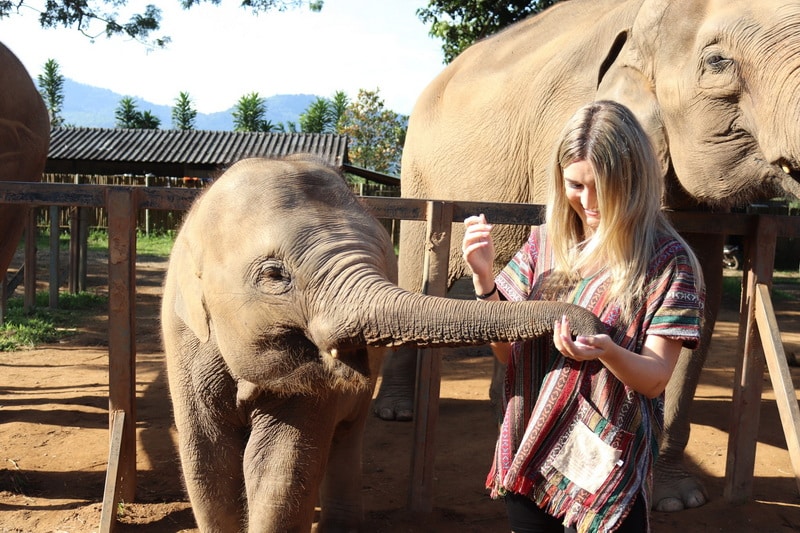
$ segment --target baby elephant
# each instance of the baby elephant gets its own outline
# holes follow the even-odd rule
[[[322,507],[318,531],[359,531],[362,525],[361,464],[363,430],[379,366],[382,347],[402,345],[449,346],[528,338],[548,333],[556,319],[567,313],[576,330],[589,335],[603,330],[602,324],[586,310],[566,304],[489,302],[454,300],[411,293],[396,287],[396,260],[389,236],[349,190],[342,176],[331,168],[304,156],[281,160],[249,159],[236,163],[199,198],[188,213],[174,245],[165,284],[161,321],[184,478],[199,529],[204,532],[309,532],[317,503]]]

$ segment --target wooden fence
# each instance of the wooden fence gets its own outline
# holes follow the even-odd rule
[[[202,189],[211,184],[214,180],[191,177],[178,178],[149,175],[89,175],[48,173],[43,176],[42,182],[81,185],[97,185],[130,186],[187,189]],[[182,222],[183,210],[163,209],[155,210],[143,209],[137,215],[137,228],[140,233],[147,235],[151,233],[159,234],[177,230]],[[366,183],[350,183],[351,190],[356,194],[362,196],[400,197],[400,187],[367,182]],[[84,210],[84,222],[88,228],[107,229],[108,221],[105,206],[97,206]],[[50,227],[50,210],[40,210],[35,222],[40,227]],[[71,224],[69,210],[60,210],[58,228],[68,228]],[[398,229],[391,224],[386,224],[387,230],[393,235],[397,234]]]
[[[136,222],[140,210],[186,210],[198,193],[197,189],[33,183],[0,183],[0,203],[19,203],[34,206],[69,206],[105,208],[108,214],[109,254],[109,423],[111,443],[101,517],[101,533],[114,529],[116,507],[120,500],[135,502],[136,480],[136,416],[135,371],[136,353],[135,278]],[[739,336],[741,348],[737,362],[726,471],[725,498],[736,503],[751,498],[760,403],[765,363],[768,367],[795,476],[800,491],[800,412],[770,299],[775,244],[779,235],[794,237],[800,235],[800,221],[795,217],[741,214],[676,213],[672,215],[673,222],[682,232],[743,235],[748,242],[743,280]],[[423,291],[434,296],[446,296],[451,224],[477,212],[483,212],[496,223],[526,225],[540,216],[541,206],[521,204],[502,204],[393,198],[364,197],[360,200],[379,219],[427,221],[427,231]],[[421,350],[419,362],[408,509],[417,512],[430,512],[432,508],[435,445],[434,438],[438,412],[440,365],[438,350]]]

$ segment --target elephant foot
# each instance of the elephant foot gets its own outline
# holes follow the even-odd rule
[[[383,385],[373,403],[373,412],[379,418],[386,421],[409,421],[413,420],[414,410],[414,405],[413,390],[407,390],[407,387],[399,386],[389,386]]]
[[[413,421],[414,411],[417,357],[417,349],[413,347],[400,347],[389,352],[384,360],[382,372],[382,377],[379,391],[373,403],[373,412],[378,418],[388,421]]]
[[[705,488],[699,479],[684,470],[672,469],[668,472],[659,469],[657,464],[656,469],[652,505],[653,510],[664,512],[674,512],[702,506],[708,502],[708,497]]]

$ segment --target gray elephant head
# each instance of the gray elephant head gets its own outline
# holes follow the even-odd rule
[[[784,189],[796,190],[795,180],[800,174],[800,12],[800,2],[793,0],[702,0],[646,0],[626,3],[638,7],[630,24],[618,32],[600,71],[597,97],[614,99],[633,108],[661,151],[670,198],[667,203],[680,206],[689,199],[726,207],[742,204],[746,200],[782,195]]]
[[[549,330],[554,320],[565,312],[575,315],[573,324],[582,331],[603,329],[589,312],[573,306],[532,302],[521,307],[499,303],[455,301],[406,292],[396,286],[396,266],[392,243],[383,227],[362,207],[338,173],[313,161],[300,158],[285,160],[244,160],[231,167],[198,201],[189,213],[173,248],[165,296],[165,323],[175,317],[191,331],[193,342],[215,345],[233,376],[279,394],[314,393],[322,385],[343,389],[368,387],[377,369],[368,359],[365,348],[411,344],[424,346],[470,344],[540,335]]]

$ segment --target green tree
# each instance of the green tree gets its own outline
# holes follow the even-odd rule
[[[233,112],[234,126],[234,131],[245,132],[267,132],[271,131],[275,128],[271,122],[265,119],[267,108],[265,99],[256,92],[242,96],[237,103]]]
[[[64,125],[64,119],[61,114],[64,100],[64,94],[63,90],[64,82],[64,77],[60,72],[59,64],[53,59],[48,59],[44,65],[44,69],[42,74],[38,75],[38,81],[39,91],[43,99],[48,110],[50,121],[52,127],[58,127]]]
[[[347,95],[342,91],[337,91],[331,99],[319,97],[308,107],[304,113],[300,115],[299,120],[301,131],[307,133],[334,133],[337,129],[349,103]]]
[[[138,128],[141,129],[158,129],[160,125],[160,119],[152,114],[151,111],[148,110],[143,112],[139,115]]]
[[[152,114],[149,110],[143,112],[139,111],[134,98],[127,96],[121,99],[115,111],[116,128],[131,129],[158,129],[160,125],[160,119]]]
[[[460,53],[473,43],[498,31],[516,22],[555,4],[559,0],[512,0],[429,0],[428,6],[417,10],[416,14],[423,22],[430,25],[429,35],[444,41],[442,46],[445,62],[449,63]]]
[[[12,1],[0,0],[0,20],[19,13],[21,7],[29,7],[39,12],[40,27],[47,28],[63,27],[76,29],[91,39],[104,35],[110,37],[119,35],[129,37],[152,46],[162,47],[171,41],[169,36],[151,37],[152,33],[160,30],[162,10],[151,4],[147,4],[142,11],[132,14],[127,21],[120,20],[118,11],[128,6],[128,0],[49,0],[42,2],[27,0]],[[240,5],[256,14],[273,10],[283,11],[292,8],[308,7],[311,11],[320,12],[324,4],[324,0],[242,0]],[[204,2],[209,2],[215,5],[221,4],[221,0],[180,0],[181,5],[185,10]]]
[[[331,128],[332,111],[329,100],[319,97],[299,116],[299,123],[302,132],[309,133],[327,133]]]
[[[181,130],[191,130],[195,129],[195,122],[197,114],[197,110],[193,106],[191,98],[188,92],[181,91],[176,99],[173,107],[171,116],[174,129]]]
[[[399,175],[401,154],[406,132],[407,117],[385,108],[384,102],[379,95],[379,90],[371,91],[360,89],[356,101],[349,105],[342,119],[338,133],[349,136],[348,154],[354,165],[379,172]]]
[[[348,97],[344,91],[337,91],[331,100],[331,109],[333,117],[334,130],[338,130],[344,117],[350,102]]]
[[[115,111],[115,124],[117,128],[132,129],[137,127],[139,114],[135,100],[131,97],[126,96],[121,99]]]

